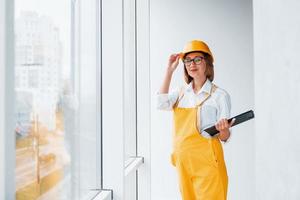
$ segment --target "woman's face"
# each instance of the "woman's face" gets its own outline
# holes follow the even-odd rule
[[[184,60],[185,66],[190,77],[195,78],[205,77],[206,65],[204,57],[204,54],[203,54],[199,52],[194,52],[187,54]]]

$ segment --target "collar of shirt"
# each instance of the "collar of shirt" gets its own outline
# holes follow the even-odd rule
[[[208,79],[207,78],[204,84],[201,88],[197,93],[197,95],[202,94],[200,93],[204,92],[208,94],[210,93],[212,85],[211,81]],[[194,94],[193,87],[193,81],[192,81],[188,84],[187,89],[186,91],[189,92],[193,92]]]

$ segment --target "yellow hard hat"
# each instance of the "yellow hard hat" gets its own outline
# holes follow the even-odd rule
[[[206,43],[200,40],[193,40],[189,42],[185,45],[183,52],[180,53],[180,58],[183,59],[186,54],[191,52],[200,51],[206,53],[210,55],[212,59],[212,61],[214,60],[213,56],[209,48]]]

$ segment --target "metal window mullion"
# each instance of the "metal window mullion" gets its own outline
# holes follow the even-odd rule
[[[138,65],[137,59],[138,54],[137,51],[138,43],[137,45],[138,39],[138,37],[137,32],[138,34],[137,27],[137,0],[134,0],[134,21],[135,45],[135,67],[135,137],[135,148],[136,146],[135,155],[137,158],[138,154],[138,119],[137,121],[138,115],[138,97],[137,99],[138,93],[138,71],[137,73]],[[136,181],[135,185],[136,185],[135,189],[136,195],[136,200],[138,200],[138,170],[136,170],[135,173],[135,177]],[[143,163],[143,159],[139,162],[137,163],[138,165],[136,169]]]
[[[97,116],[96,115],[97,121],[97,129],[96,140],[97,148],[96,152],[97,160],[97,165],[96,170],[97,168],[96,174],[97,180],[96,182],[98,187],[102,189],[103,185],[103,178],[102,162],[103,154],[102,149],[103,151],[102,136],[102,104],[102,0],[97,0],[96,23],[96,27],[97,47],[96,53],[97,63],[97,68],[96,79],[97,83],[96,92],[97,100],[96,104]]]

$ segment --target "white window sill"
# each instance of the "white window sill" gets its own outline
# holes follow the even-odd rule
[[[144,158],[142,157],[133,157],[131,158],[126,161],[125,168],[125,176],[126,176],[132,172],[137,170],[141,164],[142,165],[144,162]]]
[[[108,190],[106,190],[108,191],[104,190],[102,191],[96,196],[91,200],[110,200],[114,199],[112,197],[112,191]]]

